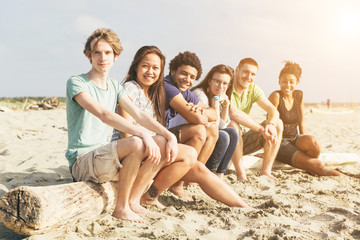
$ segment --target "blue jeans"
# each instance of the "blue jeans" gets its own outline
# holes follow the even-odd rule
[[[225,173],[228,165],[235,150],[237,145],[239,136],[238,135],[237,131],[231,127],[219,130],[219,137],[216,143],[214,150],[212,154],[206,163],[207,168],[212,172],[217,173]]]

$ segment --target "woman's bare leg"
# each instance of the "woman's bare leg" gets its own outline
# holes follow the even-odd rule
[[[194,167],[190,169],[188,173],[181,180],[187,181],[194,182],[198,183],[201,188],[208,196],[229,206],[241,207],[244,208],[249,207],[232,188],[221,179],[209,170],[207,168],[205,165],[198,161]]]
[[[144,193],[145,189],[151,182],[151,181],[160,170],[163,166],[165,164],[164,160],[165,156],[165,149],[167,141],[165,138],[159,135],[152,137],[159,147],[161,152],[161,162],[157,165],[148,160],[144,161],[141,165],[131,191],[129,202],[130,207],[134,212],[144,214],[148,213],[149,211],[140,205],[140,201],[141,197]]]
[[[294,167],[300,168],[305,170],[312,174],[316,174],[322,176],[337,176],[341,175],[341,173],[332,168],[326,167],[324,165],[319,159],[315,158],[313,158],[302,152],[299,152],[295,158],[294,163]]]
[[[197,161],[197,154],[196,150],[192,147],[182,144],[178,144],[179,152],[174,162],[168,165],[164,166],[162,170],[158,174],[147,192],[142,196],[141,200],[141,204],[148,205],[152,205],[156,204],[159,205],[158,200],[158,196],[164,191],[177,182],[194,166]],[[182,196],[185,193],[178,192],[171,190],[174,194]],[[183,188],[181,187],[180,191],[183,191]]]

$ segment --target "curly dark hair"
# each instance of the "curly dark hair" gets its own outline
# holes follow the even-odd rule
[[[202,72],[202,68],[200,60],[196,54],[188,51],[184,51],[186,52],[180,53],[176,56],[170,61],[169,66],[170,73],[172,72],[176,72],[178,68],[182,66],[183,65],[189,65],[193,67],[197,70],[197,75],[196,80],[198,80],[201,76]]]
[[[279,79],[283,74],[292,74],[297,78],[297,82],[299,82],[302,72],[302,68],[297,63],[287,60],[283,62],[285,62],[285,65],[281,71],[279,75]]]

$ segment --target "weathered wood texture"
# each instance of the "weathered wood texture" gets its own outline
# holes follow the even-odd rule
[[[81,219],[97,216],[103,212],[110,212],[114,209],[116,200],[117,186],[116,182],[100,184],[88,182],[78,182],[59,185],[36,187],[23,186],[14,189],[5,194],[0,200],[0,219],[6,227],[21,235],[32,235],[45,233],[69,224],[74,223]]]

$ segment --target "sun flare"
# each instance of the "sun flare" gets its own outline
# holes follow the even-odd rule
[[[337,26],[341,34],[347,35],[350,36],[359,36],[360,34],[360,18],[359,14],[355,8],[351,9],[343,9],[343,11],[339,12],[339,16],[337,19]]]

